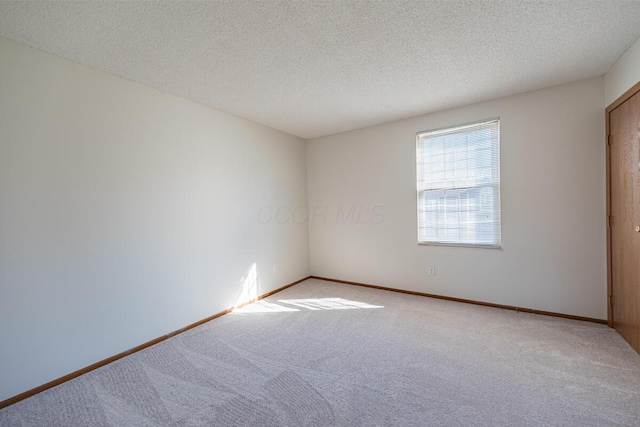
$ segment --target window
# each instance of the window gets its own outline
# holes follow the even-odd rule
[[[418,216],[418,240],[420,244],[433,244],[499,248],[501,243],[500,228],[500,153],[499,120],[495,119],[451,128],[421,132],[417,134],[417,194]]]

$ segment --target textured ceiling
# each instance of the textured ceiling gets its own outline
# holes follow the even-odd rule
[[[303,137],[311,138],[600,75],[640,36],[640,1],[611,0],[607,1],[394,1],[315,1],[115,2],[103,1],[81,2],[0,2],[0,35],[104,71]]]

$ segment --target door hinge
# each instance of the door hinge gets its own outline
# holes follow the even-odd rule
[[[607,135],[607,146],[610,146],[611,144],[611,140],[610,135],[611,134]]]
[[[612,308],[614,304],[613,301],[613,295],[609,295],[609,304]]]
[[[613,222],[612,217],[610,214],[607,218],[607,223],[608,227],[611,227]]]

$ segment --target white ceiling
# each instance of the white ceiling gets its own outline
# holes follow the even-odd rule
[[[548,1],[315,1],[99,2],[0,2],[0,35],[78,62],[240,116],[307,139],[489,99],[600,75],[640,36],[640,1],[586,1],[570,0]]]

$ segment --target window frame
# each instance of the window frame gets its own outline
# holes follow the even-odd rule
[[[501,128],[501,117],[491,118],[437,128],[416,132],[415,153],[416,205],[416,234],[418,246],[437,246],[450,247],[473,248],[502,250],[502,159]],[[420,173],[418,162],[420,139],[423,134],[440,132],[491,123],[496,121],[498,125],[498,169],[499,173],[497,186],[499,197],[498,196],[497,211],[499,216],[498,227],[498,244],[492,244],[466,243],[454,242],[420,241],[420,195],[424,190],[420,190],[420,185],[419,181]],[[480,188],[487,185],[480,185],[469,188]],[[448,190],[454,190],[457,188],[448,188]]]

